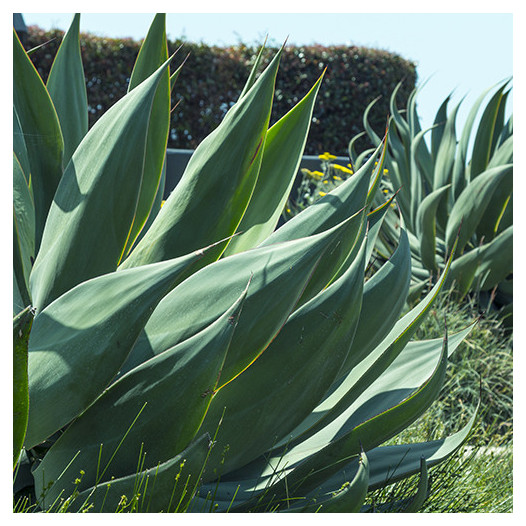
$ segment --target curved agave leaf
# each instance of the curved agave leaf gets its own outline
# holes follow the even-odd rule
[[[28,342],[33,320],[33,314],[30,307],[27,307],[13,318],[13,466],[15,467],[19,459],[23,445],[27,427],[29,406],[28,387]]]
[[[30,179],[31,173],[26,145],[24,135],[15,106],[13,104],[13,151],[21,166],[22,172],[24,175],[26,186],[30,188]],[[32,194],[31,188],[30,190],[31,196]]]
[[[363,124],[367,134],[372,141],[374,146],[377,147],[382,143],[382,140],[376,133],[372,128],[369,122],[369,118],[368,117],[371,110],[374,105],[379,99],[380,97],[375,98],[366,108],[363,115]]]
[[[437,270],[436,257],[436,215],[439,204],[444,195],[452,185],[448,184],[430,193],[422,200],[418,207],[416,217],[416,233],[420,243],[420,254],[422,263],[429,271],[433,272]]]
[[[513,168],[512,163],[487,170],[469,183],[456,201],[451,210],[446,230],[446,244],[449,250],[455,241],[460,226],[462,225],[458,241],[458,251],[460,255],[478,226],[486,210],[492,195],[500,185],[507,185],[509,180],[512,178]]]
[[[284,454],[278,451],[283,462],[293,468],[288,474],[270,486],[261,500],[263,504],[270,500],[279,502],[291,494],[310,492],[314,491],[325,481],[341,470],[353,456],[359,453],[362,449],[366,451],[377,446],[411,423],[426,410],[436,397],[442,385],[447,363],[447,343],[445,339],[440,359],[430,377],[412,393],[407,393],[405,399],[379,414],[374,410],[374,416],[356,425],[339,422],[335,429],[331,426],[296,446],[291,448]],[[271,466],[280,461],[275,456],[267,459]]]
[[[29,341],[29,369],[31,402],[26,445],[28,449],[48,438],[53,433],[68,423],[95,400],[116,375],[155,306],[170,289],[178,275],[201,257],[199,252],[175,260],[118,273],[114,272],[82,283],[57,299],[36,316]]]
[[[400,111],[397,105],[396,101],[396,97],[398,92],[402,85],[402,82],[399,82],[395,87],[391,95],[389,103],[390,105],[390,112],[402,140],[406,144],[410,144],[412,138],[411,135],[411,129],[409,123],[405,120]]]
[[[456,154],[457,144],[457,140],[455,130],[457,113],[462,102],[461,100],[453,109],[448,117],[443,130],[439,147],[434,160],[433,183],[433,189],[436,190],[443,187],[448,184],[451,180],[454,162]]]
[[[372,198],[368,194],[371,181],[377,184],[380,162],[374,170],[374,164],[378,155],[385,150],[385,140],[363,167],[350,178],[280,227],[258,246],[263,247],[277,243],[309,236],[316,234],[333,227],[342,221],[347,219],[363,209]]]
[[[134,217],[143,174],[146,141],[152,103],[158,84],[168,64],[164,64],[157,72],[109,109],[88,133],[75,152],[65,171],[49,211],[40,248],[30,278],[31,293],[35,307],[40,310],[69,289],[86,280],[115,270],[122,256]]]
[[[411,499],[408,505],[403,509],[404,513],[415,513],[420,509],[427,498],[429,489],[429,479],[428,475],[427,462],[423,456],[420,463],[420,477],[416,493]]]
[[[249,91],[256,81],[257,77],[257,71],[260,65],[264,49],[266,44],[267,38],[266,36],[263,44],[260,49],[252,66],[251,71],[242,91],[240,94],[239,99],[241,99]]]
[[[404,229],[400,233],[399,245],[393,255],[364,285],[362,304],[360,318],[354,338],[347,358],[342,366],[341,375],[346,375],[351,369],[371,352],[387,335],[400,315],[405,304],[405,300],[409,286],[411,271],[411,262],[408,242],[406,233]],[[389,295],[384,294],[386,290],[390,291]]]
[[[46,455],[35,474],[35,478],[44,489],[51,481],[55,482],[47,497],[53,499],[70,486],[80,470],[85,471],[76,489],[81,492],[102,482],[135,474],[137,467],[137,459],[145,455],[141,468],[151,468],[174,457],[186,448],[195,437],[208,408],[212,394],[218,384],[221,371],[246,295],[247,288],[239,299],[213,324],[186,341],[142,364],[117,380],[81,415],[67,428]],[[69,462],[65,467],[64,458]]]
[[[305,501],[312,500],[314,501],[299,510],[297,504],[291,508],[280,509],[281,512],[311,512],[352,513],[359,512],[362,507],[364,501],[368,490],[369,478],[369,463],[366,455],[362,452],[358,458],[358,467],[353,479],[349,482],[343,483],[341,487],[336,491],[332,490],[321,496],[315,492],[316,497],[309,495],[305,496]]]
[[[456,288],[459,294],[460,298],[464,297],[470,289],[474,281],[482,256],[482,247],[477,247],[467,252],[453,261],[446,283],[446,289],[456,281]]]
[[[28,284],[35,249],[34,245],[35,239],[35,214],[32,196],[25,177],[21,164],[13,152],[13,210],[14,230],[13,234],[14,252],[14,275],[17,287],[20,293],[20,297],[15,299],[14,306],[14,311],[18,312],[31,303]]]
[[[224,256],[231,255],[255,247],[263,241],[274,231],[287,200],[300,164],[312,118],[312,114],[315,102],[323,76],[323,73],[308,94],[290,111],[269,129],[266,137],[261,166],[256,184],[250,201],[237,230],[240,234],[232,239],[225,251]]]
[[[165,159],[170,123],[170,97],[171,89],[170,84],[169,71],[165,70],[159,82],[153,102],[148,129],[143,175],[136,211],[124,255],[128,254],[148,219],[159,189]],[[150,76],[163,64],[168,60],[168,50],[165,26],[166,14],[156,14],[147,35],[140,48],[130,79],[128,87],[128,94]],[[160,191],[164,193],[164,188]]]
[[[470,180],[468,165],[468,148],[471,141],[473,127],[475,120],[483,101],[487,95],[495,86],[492,86],[480,95],[472,106],[465,122],[459,141],[452,176],[452,186],[453,190],[452,195],[455,200],[458,197]]]
[[[487,104],[481,117],[473,145],[470,167],[470,177],[472,181],[486,170],[493,151],[493,147],[500,131],[496,128],[497,124],[497,118],[499,114],[499,109],[505,98],[503,94],[505,88],[509,81],[508,81],[500,87],[491,98]]]
[[[334,421],[347,412],[369,386],[380,385],[378,378],[384,373],[397,358],[407,345],[421,323],[443,285],[451,262],[451,258],[440,280],[419,304],[396,323],[380,344],[370,349],[366,355],[362,354],[363,351],[359,348],[360,357],[365,357],[358,363],[358,356],[351,364],[346,363],[342,369],[343,375],[339,381],[333,385],[319,405],[292,433],[290,446],[308,438],[326,428],[328,424]],[[350,357],[353,349],[351,348]]]
[[[513,220],[513,207],[512,203],[513,185],[513,176],[507,178],[497,186],[490,199],[486,209],[477,226],[476,233],[479,239],[484,238],[486,243],[494,239],[496,235],[512,224]],[[488,168],[497,167],[513,162],[513,135],[499,148],[488,164]]]
[[[444,439],[418,443],[379,447],[367,452],[370,464],[370,483],[369,490],[377,489],[387,484],[391,484],[418,472],[420,461],[423,456],[429,468],[436,465],[450,456],[462,446],[473,428],[477,415],[477,409],[466,425],[458,432]]]
[[[480,248],[480,264],[477,269],[477,277],[481,277],[480,290],[489,290],[493,288],[508,277],[513,271],[513,225],[512,225],[490,242]]]
[[[220,125],[200,144],[192,156],[179,183],[166,202],[148,231],[120,267],[128,268],[177,256],[234,234],[248,205],[258,177],[270,116],[275,79],[281,54],[280,50],[246,95],[231,108]],[[202,262],[203,266],[218,258],[225,247],[223,246],[208,254]],[[203,205],[207,211],[207,220],[203,221]]]
[[[49,94],[13,29],[13,102],[25,142],[31,173],[31,184],[35,205],[35,213],[36,233],[35,246],[38,251],[46,218],[56,190],[62,175],[62,162],[64,143],[57,115]]]
[[[204,268],[181,283],[162,300],[153,313],[123,369],[124,372],[183,341],[213,322],[229,307],[242,291],[252,276],[251,284],[245,306],[222,373],[222,382],[230,381],[252,363],[265,349],[289,317],[323,253],[336,245],[348,226],[348,220],[327,231],[312,237],[255,249],[220,260]]]
[[[354,171],[358,170],[362,166],[362,162],[358,159],[359,157],[355,149],[355,143],[361,138],[366,136],[366,132],[361,132],[354,136],[350,141],[348,145],[348,153],[350,161]],[[374,151],[374,147],[373,149],[367,150],[367,155],[371,155]]]
[[[441,142],[445,129],[447,122],[447,108],[453,94],[454,93],[450,93],[443,101],[439,107],[435,116],[431,133],[431,155],[433,159],[436,159]]]
[[[46,86],[57,113],[64,141],[64,149],[63,164],[65,167],[88,130],[88,107],[86,85],[81,55],[79,35],[80,14],[76,13],[74,18],[60,45],[50,70]]]
[[[318,403],[334,380],[349,350],[360,312],[365,264],[366,241],[364,241],[359,255],[346,273],[321,293],[293,313],[262,355],[239,376],[216,392],[201,430],[212,431],[221,420],[216,449],[211,454],[208,467],[208,475],[221,471],[226,473],[246,463],[264,452],[294,428]],[[228,453],[222,458],[223,450],[227,445]],[[291,363],[296,364],[291,373],[290,367]]]

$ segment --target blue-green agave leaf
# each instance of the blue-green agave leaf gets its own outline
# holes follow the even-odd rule
[[[117,380],[81,415],[64,432],[45,456],[34,477],[44,487],[54,481],[53,487],[47,497],[52,498],[71,485],[81,469],[85,472],[76,488],[81,491],[105,481],[132,475],[136,472],[138,458],[144,453],[143,468],[152,468],[175,457],[189,445],[196,435],[220,378],[222,368],[246,295],[246,288],[242,295],[219,319],[199,333],[171,349],[142,364]]]
[[[79,30],[80,26],[80,14],[76,13],[68,30],[65,34],[55,57],[47,80],[46,87],[52,100],[57,113],[64,141],[63,165],[66,166],[74,152],[88,131],[88,106],[86,84],[81,56]]]
[[[51,206],[44,230],[41,247],[36,259],[30,279],[31,292],[35,308],[40,310],[74,286],[86,280],[115,270],[121,260],[135,215],[144,169],[146,144],[152,103],[158,84],[168,64],[164,64],[157,72],[109,109],[88,133],[75,152],[64,173]]]
[[[123,272],[113,272],[82,283],[58,298],[36,316],[33,326],[29,346],[29,369],[31,402],[26,445],[28,449],[41,442],[68,423],[91,404],[109,384],[119,370],[156,305],[170,289],[178,275],[188,266],[203,256],[200,252],[174,260]]]

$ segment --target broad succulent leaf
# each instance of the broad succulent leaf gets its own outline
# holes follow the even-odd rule
[[[411,264],[409,246],[406,233],[402,229],[398,246],[393,256],[364,284],[363,297],[360,318],[354,339],[348,356],[342,366],[341,374],[348,372],[365,357],[379,344],[383,341],[402,312],[409,287],[410,280]],[[384,291],[388,289],[391,293],[387,297]]]
[[[23,135],[30,167],[31,186],[35,205],[35,245],[38,250],[49,208],[53,200],[56,189],[62,176],[63,151],[64,147],[62,134],[56,111],[48,92],[13,29],[13,103]]]
[[[27,427],[29,406],[28,383],[28,341],[33,320],[33,313],[30,307],[27,307],[13,318],[13,467],[18,462],[23,445]]]
[[[281,54],[281,50],[245,96],[231,108],[220,125],[201,143],[192,156],[180,182],[169,197],[150,228],[122,265],[126,268],[174,257],[233,235],[237,228],[248,205],[258,177],[270,116],[275,79]],[[225,247],[221,247],[202,261],[203,265],[218,258]],[[202,203],[206,203],[207,220],[203,222]]]
[[[502,102],[504,90],[507,84],[507,82],[497,90],[486,106],[477,129],[477,133],[474,140],[472,157],[470,167],[470,178],[473,180],[486,170],[488,163],[493,152],[493,148],[498,134],[496,127],[497,119]]]
[[[139,366],[117,380],[72,424],[53,446],[37,470],[36,479],[45,487],[65,474],[70,477],[83,470],[84,474],[77,490],[82,491],[102,482],[135,474],[138,460],[144,451],[143,468],[153,468],[160,463],[168,461],[186,448],[194,438],[200,426],[221,376],[221,371],[246,295],[246,289],[241,296],[219,319],[196,335]],[[47,496],[51,499],[61,491],[61,484],[57,482]],[[62,464],[64,458],[75,459],[66,466]],[[124,436],[123,448],[118,448]]]
[[[88,130],[88,106],[85,77],[82,63],[79,37],[80,23],[80,14],[76,13],[74,18],[60,45],[50,70],[46,86],[57,113],[64,141],[63,163],[65,167]]]
[[[295,179],[304,149],[316,98],[322,81],[323,74],[309,92],[299,103],[269,129],[266,137],[261,165],[256,185],[248,206],[238,227],[239,234],[232,238],[225,252],[225,256],[255,247],[265,240],[275,229]]]
[[[288,318],[323,254],[338,243],[342,235],[346,233],[350,219],[331,229],[311,237],[259,248],[222,259],[202,269],[185,280],[163,299],[153,313],[124,367],[124,371],[170,348],[199,331],[217,319],[240,294],[251,278],[251,283],[244,309],[225,364],[223,368],[222,381],[230,380],[251,364],[265,349]]]
[[[211,432],[221,420],[221,426],[217,440],[217,447],[212,453],[209,463],[209,470],[231,470],[241,466],[274,445],[308,415],[323,396],[336,377],[349,351],[360,312],[365,264],[366,241],[363,242],[360,255],[344,275],[322,292],[294,312],[262,355],[236,379],[223,387],[215,394],[202,429]],[[228,444],[228,453],[222,458],[223,449]],[[288,365],[293,362],[295,366],[292,374]],[[315,332],[305,329],[316,325]]]
[[[164,187],[160,186],[170,124],[170,92],[171,94],[169,71],[165,70],[159,82],[152,105],[145,152],[143,176],[135,215],[124,254],[128,254],[148,219],[153,207],[157,194],[164,192]],[[140,48],[130,79],[128,90],[129,93],[143,82],[168,60],[168,50],[167,46],[164,14],[157,14],[154,18],[148,33]]]
[[[481,248],[482,255],[480,264],[477,269],[477,276],[481,278],[480,284],[481,290],[490,290],[505,280],[513,266],[513,225],[512,225],[490,242]]]
[[[121,260],[135,215],[139,191],[143,177],[147,136],[152,104],[158,83],[164,74],[166,63],[152,76],[109,109],[103,117],[93,126],[75,152],[64,173],[49,211],[40,249],[37,256],[30,279],[31,292],[34,306],[40,311],[59,296],[79,283],[86,280],[115,270]]]
[[[31,378],[30,391],[31,403],[26,441],[26,448],[31,448],[44,440],[69,422],[92,403],[108,385],[117,373],[128,355],[138,335],[158,302],[170,290],[178,274],[202,257],[202,253],[194,253],[174,260],[127,271],[107,274],[82,283],[58,298],[36,316],[32,330],[29,345],[29,374]]]
[[[420,252],[423,265],[432,272],[438,270],[436,262],[436,213],[441,200],[452,185],[448,184],[428,194],[421,202],[418,208],[416,218],[416,228],[417,236],[420,241]]]
[[[35,214],[32,196],[20,162],[16,155],[13,152],[13,219],[14,223],[13,238],[14,248],[13,252],[14,258],[13,262],[17,288],[20,292],[20,296],[13,305],[14,311],[17,313],[21,311],[31,303],[29,293],[29,276],[31,271],[32,261],[35,251]]]
[[[451,248],[454,242],[460,227],[460,234],[458,242],[458,251],[461,253],[476,229],[489,203],[491,197],[499,186],[503,185],[507,185],[512,178],[513,170],[513,165],[509,164],[490,169],[479,175],[467,185],[456,201],[451,210],[445,236],[447,248]]]

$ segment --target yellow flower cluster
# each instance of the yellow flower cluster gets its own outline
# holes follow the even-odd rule
[[[337,164],[334,163],[330,165],[335,169],[338,170],[347,174],[351,174],[352,175],[354,173],[350,164],[347,167]]]
[[[337,158],[338,157],[331,154],[328,152],[324,152],[324,153],[318,156],[320,160],[325,160],[327,161],[332,160]]]

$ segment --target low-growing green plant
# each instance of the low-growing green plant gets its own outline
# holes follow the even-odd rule
[[[292,110],[268,128],[281,51],[258,77],[256,62],[244,90],[219,127],[196,150],[180,182],[161,207],[163,173],[170,108],[170,94],[179,70],[171,73],[163,15],[156,16],[138,54],[127,94],[87,131],[85,125],[86,104],[78,40],[79,19],[76,15],[55,59],[45,86],[14,33],[14,127],[15,315],[27,307],[33,318],[27,346],[28,410],[24,444],[31,466],[38,510],[101,511],[144,507],[142,511],[360,511],[367,492],[383,484],[388,472],[393,482],[419,472],[421,481],[411,507],[418,509],[427,490],[427,469],[445,459],[463,443],[474,421],[440,441],[381,446],[409,425],[431,405],[441,390],[449,356],[469,333],[473,324],[447,336],[417,342],[411,340],[443,286],[449,266],[419,305],[402,316],[410,284],[411,256],[408,234],[401,228],[398,245],[391,258],[364,284],[364,273],[387,207],[371,206],[383,173],[385,139],[368,161],[349,179],[281,227],[276,228],[301,159],[321,78]],[[23,350],[24,331],[14,333],[15,346]]]
[[[498,85],[483,108],[483,103],[491,90],[486,90],[473,105],[461,133],[457,135],[456,118],[461,102],[448,113],[449,95],[442,103],[437,111],[433,127],[429,130],[422,130],[416,106],[418,90],[413,90],[404,113],[397,106],[396,99],[399,86],[393,93],[390,100],[391,112],[387,164],[389,176],[384,182],[386,190],[391,193],[398,191],[397,202],[410,241],[412,256],[412,289],[410,297],[416,299],[430,281],[436,280],[460,231],[456,255],[451,268],[448,283],[455,282],[461,297],[469,291],[489,291],[496,289],[496,303],[505,309],[502,315],[510,315],[512,311],[512,272],[513,214],[512,204],[513,136],[513,118],[506,118],[506,104],[510,90],[508,81]],[[393,252],[401,223],[396,213],[388,212],[378,242],[377,251],[385,258]],[[365,131],[352,139],[349,145],[349,154],[354,166],[359,167],[372,152],[368,150],[357,155],[354,149],[355,141],[365,133],[376,145],[382,141],[371,127],[367,116],[376,101],[372,101],[364,113],[363,119]],[[430,148],[426,143],[424,136],[430,132]],[[475,128],[475,122],[480,113],[480,120]]]

